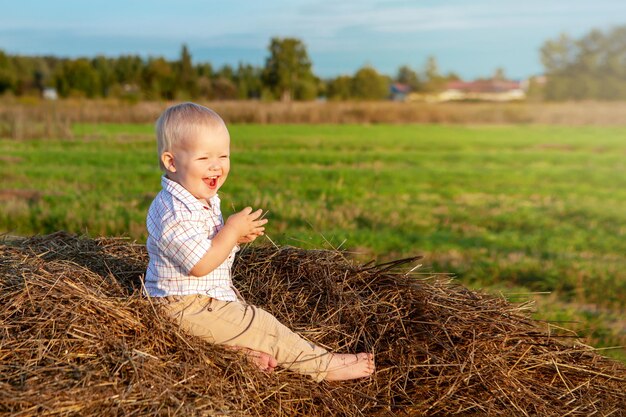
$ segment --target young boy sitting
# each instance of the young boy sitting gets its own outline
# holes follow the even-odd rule
[[[149,262],[145,278],[146,292],[163,307],[166,313],[188,332],[211,342],[243,350],[261,370],[271,371],[278,366],[311,376],[315,380],[346,380],[366,377],[374,373],[374,358],[370,353],[346,354],[332,353],[307,341],[283,325],[273,316],[261,308],[246,304],[232,284],[231,269],[239,243],[251,242],[264,233],[265,219],[261,219],[262,210],[253,211],[250,206],[231,216],[223,223],[217,192],[226,180],[230,169],[230,137],[223,120],[211,109],[192,103],[183,103],[167,108],[157,121],[156,128],[160,165],[165,174],[161,179],[162,188],[151,205],[147,217]]]

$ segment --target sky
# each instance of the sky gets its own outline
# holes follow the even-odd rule
[[[0,50],[10,54],[70,57],[104,55],[112,57],[128,54],[137,54],[145,58],[155,55],[177,60],[183,44],[187,45],[194,63],[209,62],[216,68],[241,63],[263,66],[268,55],[268,45],[273,37],[296,37],[305,44],[316,75],[325,78],[346,74],[353,75],[361,66],[370,65],[382,73],[393,76],[400,66],[407,65],[418,72],[422,72],[429,56],[435,56],[441,73],[453,72],[467,80],[490,76],[500,67],[510,79],[523,79],[543,72],[539,49],[548,40],[557,38],[563,32],[576,39],[595,29],[606,31],[618,25],[626,25],[626,0],[388,0],[227,0],[223,1],[203,0],[0,0]]]

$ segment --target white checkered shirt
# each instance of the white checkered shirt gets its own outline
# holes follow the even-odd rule
[[[162,176],[162,190],[157,194],[148,211],[147,222],[148,237],[147,246],[149,261],[145,279],[145,287],[148,294],[153,297],[161,297],[175,295],[201,294],[225,301],[237,301],[237,295],[232,285],[231,269],[238,247],[233,248],[227,259],[213,271],[202,277],[191,276],[190,272],[211,247],[211,240],[223,226],[223,218],[221,214],[219,197],[216,195],[209,200],[210,207],[206,206],[194,197],[181,185]]]

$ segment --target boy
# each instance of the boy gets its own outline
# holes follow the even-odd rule
[[[161,168],[165,174],[162,178],[162,189],[151,205],[147,216],[149,262],[145,280],[146,292],[164,308],[165,312],[187,331],[208,341],[243,350],[261,370],[271,371],[278,365],[310,376],[315,380],[345,380],[366,377],[374,372],[373,355],[367,353],[351,354],[331,353],[307,341],[280,323],[269,313],[255,306],[246,304],[232,284],[230,272],[239,243],[251,242],[263,234],[267,219],[261,219],[262,210],[253,211],[250,206],[231,216],[223,223],[217,192],[226,180],[230,167],[230,140],[229,133],[222,119],[210,109],[193,103],[184,103],[167,108],[156,123],[158,150]]]

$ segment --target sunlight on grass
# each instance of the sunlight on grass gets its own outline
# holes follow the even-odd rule
[[[621,311],[626,303],[626,210],[625,128],[521,126],[510,127],[304,125],[232,125],[232,171],[221,193],[225,216],[250,204],[270,211],[267,234],[275,243],[309,247],[337,247],[358,252],[362,258],[385,260],[422,253],[433,270],[454,272],[462,281],[472,285],[521,287],[529,291],[555,291],[564,302],[593,305]],[[0,221],[2,232],[25,235],[47,233],[62,229],[87,235],[122,235],[145,241],[145,213],[160,184],[152,125],[81,124],[75,127],[75,140],[0,140],[3,158]],[[626,342],[626,330],[621,330],[604,339]]]

